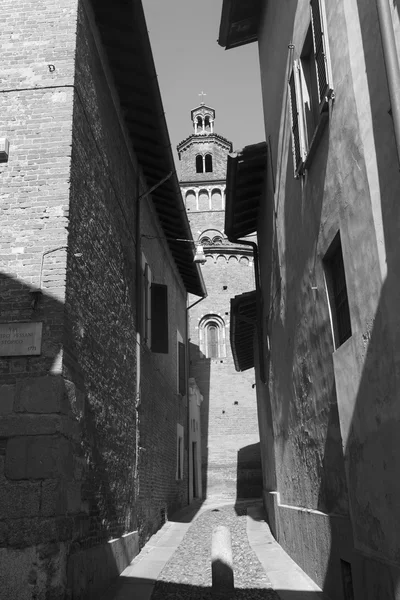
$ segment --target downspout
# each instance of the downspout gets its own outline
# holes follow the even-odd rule
[[[394,33],[393,24],[389,0],[376,0],[383,50],[391,108],[398,158],[400,164],[400,97],[399,93],[400,87],[400,70]]]

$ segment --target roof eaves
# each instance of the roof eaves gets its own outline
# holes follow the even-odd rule
[[[257,41],[258,37],[258,28],[263,4],[262,0],[223,0],[223,4],[221,16],[219,33],[218,44],[226,49],[233,48]]]

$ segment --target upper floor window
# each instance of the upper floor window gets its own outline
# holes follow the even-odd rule
[[[327,36],[324,0],[311,0],[310,5],[311,19],[310,24],[301,53],[293,62],[288,84],[292,127],[292,145],[295,177],[299,176],[307,167],[311,158],[328,117],[328,110],[329,100],[334,97]]]
[[[196,158],[196,173],[203,173],[204,171],[203,156],[201,155],[197,155]]]
[[[210,154],[206,154],[205,157],[205,172],[212,172],[213,170],[212,159],[212,155]]]
[[[331,319],[335,348],[337,348],[341,345],[352,335],[350,315],[348,298],[342,249],[340,241],[340,235],[338,234],[331,246],[324,260],[325,271]]]
[[[218,315],[208,315],[201,320],[199,328],[200,338],[200,349],[206,358],[221,358],[226,356],[225,321]]]

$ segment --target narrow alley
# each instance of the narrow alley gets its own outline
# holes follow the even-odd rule
[[[400,141],[400,0],[24,0],[2,0],[0,91],[0,600],[400,600]]]

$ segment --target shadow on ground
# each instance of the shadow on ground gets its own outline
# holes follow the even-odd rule
[[[241,588],[235,589],[234,594],[225,596],[225,600],[312,600],[320,598],[320,593],[314,592],[296,590],[287,590],[283,589],[273,590],[269,588],[259,589],[261,588]],[[212,593],[212,588],[165,582],[156,582],[153,592],[151,596],[151,600],[171,600],[175,599],[200,600],[216,600]]]

